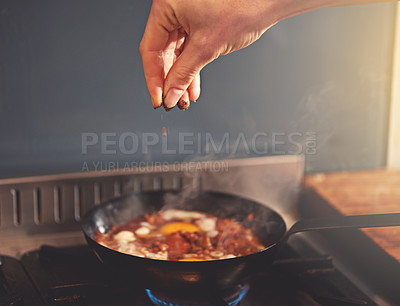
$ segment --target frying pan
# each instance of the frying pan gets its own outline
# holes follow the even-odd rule
[[[269,207],[253,201],[232,195],[210,192],[199,193],[191,196],[184,196],[180,193],[159,191],[161,192],[147,192],[130,195],[98,205],[84,216],[81,225],[88,244],[103,264],[107,267],[121,275],[127,277],[141,287],[167,293],[203,290],[209,288],[224,288],[241,283],[256,273],[266,269],[272,263],[281,244],[291,235],[298,232],[313,230],[391,226],[400,226],[400,214],[389,214],[339,217],[331,218],[302,220],[296,223],[287,232],[285,223],[281,216]],[[229,259],[191,262],[169,261],[144,258],[118,252],[101,245],[94,240],[95,231],[106,232],[113,226],[125,224],[130,219],[167,208],[201,211],[215,215],[220,218],[234,218],[240,222],[244,222],[249,213],[254,213],[254,218],[250,226],[253,232],[266,247],[261,251],[244,256]]]

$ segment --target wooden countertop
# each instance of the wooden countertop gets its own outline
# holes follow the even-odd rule
[[[400,212],[400,171],[377,170],[371,171],[349,172],[343,172],[324,174],[315,174],[306,176],[305,181],[305,186],[313,188],[318,193],[327,201],[339,212],[344,215],[368,214],[377,213],[389,213]],[[389,254],[400,262],[400,227],[390,227],[386,228],[377,228],[363,229],[361,230]]]

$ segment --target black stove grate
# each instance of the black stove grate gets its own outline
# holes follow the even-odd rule
[[[6,256],[1,256],[0,261],[0,306],[16,306],[27,305],[36,306],[43,305],[42,299],[33,285],[20,262],[13,258]]]
[[[13,289],[8,293],[12,297],[17,296],[17,303],[12,304],[12,300],[6,300],[2,305],[18,305],[20,296],[25,303],[19,305],[84,305],[91,306],[127,305],[148,306],[153,305],[146,293],[133,283],[128,280],[124,280],[112,273],[108,273],[87,246],[80,246],[65,248],[57,248],[43,245],[39,250],[29,252],[22,257],[20,262],[8,257],[3,257],[3,267],[4,277]],[[243,306],[272,305],[276,306],[297,305],[319,305],[338,306],[355,305],[376,305],[358,289],[335,268],[330,257],[313,257],[301,258],[288,244],[282,250],[280,259],[274,262],[270,270],[259,274],[249,281],[249,292],[238,305]],[[223,302],[219,305],[230,305]],[[4,300],[4,291],[1,296]]]

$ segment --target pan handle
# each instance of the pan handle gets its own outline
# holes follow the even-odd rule
[[[400,213],[389,213],[387,214],[376,214],[364,215],[342,216],[337,217],[317,218],[300,220],[293,225],[286,234],[284,238],[288,238],[291,235],[299,232],[334,229],[355,228],[387,227],[394,226],[400,226]]]

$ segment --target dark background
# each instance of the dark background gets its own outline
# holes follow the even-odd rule
[[[305,145],[308,131],[316,134],[316,154],[306,154],[306,172],[377,168],[385,165],[395,6],[391,3],[367,6],[325,9],[297,16],[281,22],[266,32],[260,40],[246,49],[219,59],[205,68],[202,74],[202,94],[198,102],[185,112],[174,110],[166,114],[161,109],[153,110],[146,88],[138,48],[150,7],[151,1],[67,0],[16,1],[0,0],[0,177],[7,177],[81,171],[83,162],[104,161],[177,161],[197,159],[232,158],[247,156],[245,150],[231,150],[222,154],[205,154],[202,145],[201,153],[173,155],[162,153],[160,146],[155,146],[146,154],[123,154],[118,149],[116,154],[103,154],[99,145],[91,148],[86,155],[82,153],[81,133],[120,133],[131,132],[140,136],[144,133],[156,133],[161,136],[161,127],[167,126],[170,148],[177,147],[178,132],[210,133],[217,142],[227,132],[234,141],[241,132],[250,140],[256,133],[279,134],[284,143],[279,151],[290,153],[291,145],[287,140],[289,133],[299,133],[298,141]],[[276,154],[270,150],[266,155]],[[260,155],[252,151],[251,156]]]

